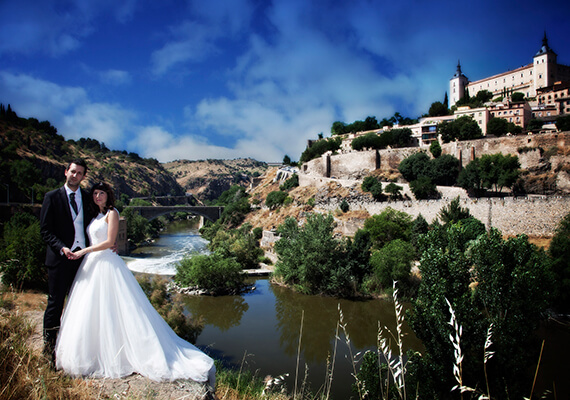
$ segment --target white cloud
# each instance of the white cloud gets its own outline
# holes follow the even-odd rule
[[[0,92],[8,101],[0,99],[3,102],[9,102],[18,115],[25,118],[32,117],[42,120],[49,120],[66,139],[93,138],[105,143],[110,148],[121,148],[125,137],[129,131],[130,127],[136,116],[133,112],[125,109],[118,105],[92,102],[83,88],[62,86],[26,75],[16,74],[0,71]]]
[[[2,101],[11,103],[13,108],[21,116],[42,119],[48,119],[54,124],[61,120],[66,113],[71,112],[76,105],[87,101],[87,95],[84,89],[77,87],[63,87],[56,84],[27,75],[23,74],[14,74],[0,70],[0,92],[4,98]]]
[[[90,138],[96,139],[101,142],[111,149],[120,149],[123,145],[135,117],[134,113],[125,109],[118,105],[102,103],[85,103],[76,107],[70,115],[65,116],[62,122],[61,130],[65,133],[65,137],[69,139]]]
[[[111,70],[104,71],[99,74],[102,82],[108,84],[118,86],[122,85],[131,84],[132,78],[129,72],[115,69],[109,69]]]
[[[216,47],[212,43],[218,35],[216,28],[209,27],[204,25],[188,21],[174,29],[174,36],[177,38],[166,44],[160,49],[153,52],[151,57],[152,69],[156,75],[161,75],[165,73],[174,66],[188,62],[194,62],[203,60],[216,51]]]

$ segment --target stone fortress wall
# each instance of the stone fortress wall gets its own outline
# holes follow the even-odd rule
[[[459,159],[464,167],[475,158],[487,154],[499,153],[517,155],[521,163],[521,168],[526,169],[537,166],[541,157],[539,148],[545,151],[553,147],[570,151],[570,132],[546,134],[512,136],[500,138],[488,138],[466,141],[459,141],[442,144],[442,154],[450,154]],[[327,177],[335,177],[339,179],[353,179],[366,176],[376,169],[387,170],[396,170],[400,162],[411,154],[421,151],[429,152],[427,148],[415,147],[410,148],[355,151],[351,151],[333,155],[327,153],[320,157],[303,164],[301,173],[308,175]],[[565,154],[566,157],[555,156],[551,160],[553,170],[564,161],[568,162],[569,154]],[[536,148],[536,151],[517,152],[522,148]]]
[[[487,228],[491,227],[499,229],[504,235],[511,236],[525,234],[531,237],[552,237],[561,219],[570,212],[570,197],[559,197],[537,196],[533,197],[480,198],[476,199],[462,198],[460,202],[461,206],[468,209],[473,216],[483,222]],[[439,211],[448,204],[454,197],[444,198],[436,200],[420,200],[366,203],[351,205],[351,210],[366,210],[372,215],[378,214],[388,207],[408,213],[415,219],[420,213],[429,224],[437,219]],[[338,221],[339,228],[344,235],[353,236],[356,230],[363,227],[363,220],[350,220],[348,221]],[[334,211],[339,205],[331,202],[325,205],[319,205],[319,209],[326,211]]]
[[[351,205],[352,210],[365,209],[371,214],[378,214],[388,206],[407,213],[415,217],[420,214],[429,222],[433,221],[441,209],[457,196],[461,197],[461,205],[468,208],[473,216],[482,221],[488,227],[497,228],[506,235],[525,234],[536,237],[551,237],[561,219],[570,212],[570,196],[548,196],[469,198],[463,189],[456,187],[437,187],[443,198],[436,200],[414,200],[390,202],[363,202]],[[399,162],[413,153],[427,149],[415,148],[406,148],[350,152],[334,155],[328,154],[304,164],[299,175],[299,182],[301,186],[325,187],[333,182],[338,185],[349,187],[360,186],[361,179],[378,169],[386,171],[396,170]],[[443,154],[451,154],[461,160],[463,166],[467,165],[473,158],[486,154],[500,153],[518,155],[522,169],[536,168],[544,162],[539,148],[546,151],[553,147],[563,148],[563,153],[550,157],[550,171],[557,171],[570,164],[570,132],[549,134],[516,136],[500,138],[492,138],[442,144]],[[558,171],[557,188],[566,193],[570,193],[570,176],[566,170]],[[362,221],[341,222],[340,229],[347,235],[351,235],[362,226]],[[333,210],[339,207],[338,199],[331,199],[328,203],[317,204],[318,209]],[[410,199],[414,198],[406,183],[397,182]],[[522,148],[535,148],[535,150],[517,152]]]

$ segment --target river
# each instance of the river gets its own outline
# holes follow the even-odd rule
[[[327,360],[331,361],[336,348],[331,397],[338,400],[350,398],[353,384],[351,354],[358,360],[362,357],[356,353],[376,349],[378,326],[378,320],[394,332],[396,328],[394,308],[391,302],[377,300],[353,301],[328,297],[303,295],[282,287],[271,285],[267,278],[252,279],[256,290],[239,296],[188,296],[185,302],[187,311],[195,318],[201,318],[204,322],[204,329],[195,343],[213,356],[239,368],[241,365],[262,377],[289,374],[286,379],[287,389],[292,393],[296,384],[299,391],[307,370],[307,379],[314,393],[324,386]],[[138,249],[125,260],[132,271],[169,275],[175,274],[175,263],[189,252],[207,253],[207,242],[198,234],[197,227],[186,222],[169,223],[169,227],[154,244]],[[422,345],[406,326],[407,335],[404,342],[404,352],[409,348],[418,349]],[[337,323],[339,319],[339,306],[342,311],[347,333],[350,339],[350,350],[342,330],[337,334]]]
[[[377,300],[353,301],[328,297],[303,295],[282,287],[271,285],[265,277],[251,280],[256,290],[239,296],[188,296],[185,301],[186,309],[194,318],[201,318],[204,322],[204,329],[197,339],[197,345],[216,358],[238,367],[242,365],[262,377],[289,374],[286,380],[288,391],[292,393],[296,383],[299,389],[305,375],[305,364],[308,368],[308,380],[314,393],[324,386],[327,362],[336,350],[332,389],[332,399],[340,400],[358,397],[350,391],[354,380],[352,373],[351,354],[377,349],[378,322],[395,332],[396,326],[393,302]],[[169,224],[167,229],[154,244],[138,249],[125,259],[130,269],[137,272],[171,275],[175,274],[175,263],[191,252],[207,253],[207,242],[199,234],[195,222],[184,221]],[[570,357],[570,327],[550,322],[539,334],[545,339],[544,352],[540,366],[535,394],[553,389],[550,382],[555,381],[559,399],[570,395],[570,385],[567,378],[567,361]],[[404,326],[406,334],[404,341],[404,351],[421,349],[421,344],[408,327]],[[336,333],[340,305],[350,342],[350,351],[342,331]]]

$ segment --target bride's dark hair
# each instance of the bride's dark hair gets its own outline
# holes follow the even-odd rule
[[[94,203],[93,199],[93,195],[95,190],[101,190],[107,193],[107,201],[104,210],[105,212],[111,209],[115,208],[115,198],[114,193],[110,185],[104,182],[100,182],[94,184],[91,189],[90,193],[91,203],[93,209],[96,214],[100,212],[99,207]]]

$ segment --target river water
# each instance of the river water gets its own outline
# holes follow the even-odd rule
[[[271,284],[267,278],[252,279],[255,288],[252,292],[237,296],[188,296],[185,302],[187,311],[195,318],[201,318],[204,323],[204,329],[195,343],[213,356],[239,368],[241,365],[262,377],[288,374],[286,381],[288,391],[299,390],[307,372],[306,379],[314,392],[324,386],[327,361],[332,362],[335,351],[332,390],[332,399],[348,399],[352,396],[351,387],[354,382],[352,360],[362,358],[356,353],[376,349],[379,321],[395,333],[396,328],[394,308],[391,302],[378,300],[354,301],[318,296],[303,295]],[[138,249],[126,258],[127,264],[132,271],[169,275],[175,274],[175,263],[189,252],[207,253],[205,240],[201,238],[195,226],[183,222],[170,224],[168,228],[154,244]],[[418,349],[422,346],[409,329],[405,327],[407,335],[404,342],[404,352],[409,348]],[[350,347],[342,330],[337,333],[337,324],[339,320],[339,305],[342,312]]]

